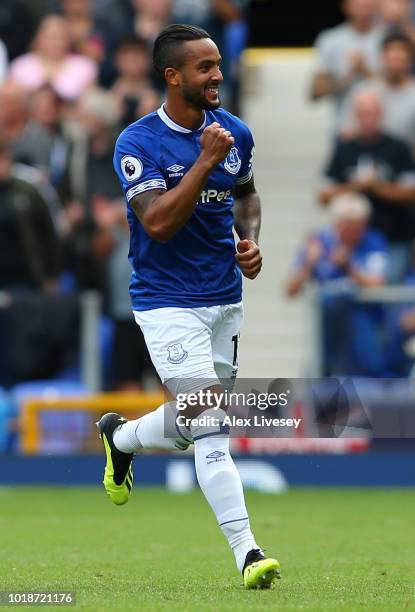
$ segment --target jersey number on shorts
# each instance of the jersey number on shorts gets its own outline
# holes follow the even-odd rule
[[[237,367],[238,359],[238,345],[239,335],[234,335],[232,338],[232,340],[234,344],[233,363],[234,368],[236,365]]]

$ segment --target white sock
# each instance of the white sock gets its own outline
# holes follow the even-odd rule
[[[114,432],[113,440],[117,449],[126,453],[134,453],[141,449],[155,449],[182,450],[187,447],[191,440],[185,441],[180,432],[176,428],[175,424],[176,410],[176,402],[172,401],[164,404],[155,410],[138,419],[134,420],[128,421],[117,428]]]
[[[240,477],[229,451],[229,437],[225,435],[220,436],[201,434],[207,436],[199,438],[197,428],[191,430],[194,437],[195,453],[195,464],[197,476],[200,487],[213,510],[220,526],[234,553],[237,566],[241,572],[245,561],[246,555],[252,548],[258,548],[251,530]],[[217,416],[219,411],[215,411]]]

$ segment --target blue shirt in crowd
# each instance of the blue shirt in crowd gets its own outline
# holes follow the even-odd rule
[[[382,233],[373,229],[367,229],[361,241],[352,252],[350,262],[353,267],[364,273],[382,277],[386,277],[387,261],[387,242]],[[314,234],[312,239],[319,241],[322,246],[322,253],[314,267],[313,278],[321,283],[344,278],[348,275],[346,269],[337,265],[331,260],[332,254],[342,245],[334,228],[327,228]],[[296,268],[300,268],[304,265],[306,258],[306,249],[302,248],[296,260]]]

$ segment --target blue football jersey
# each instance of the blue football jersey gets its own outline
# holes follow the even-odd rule
[[[130,290],[133,309],[138,311],[166,307],[200,307],[236,303],[241,300],[242,287],[241,272],[235,262],[235,242],[233,234],[233,200],[232,191],[236,185],[248,182],[252,176],[253,139],[250,130],[241,120],[223,109],[205,112],[204,123],[196,130],[186,129],[173,122],[162,107],[158,111],[148,115],[126,128],[117,139],[114,156],[114,167],[122,185],[127,203],[127,215],[131,233],[129,259],[132,266]],[[149,190],[174,188],[198,158],[201,152],[200,137],[205,127],[215,121],[234,135],[235,143],[226,159],[212,171],[192,215],[186,224],[167,242],[162,244],[152,239],[146,232],[129,204],[132,198]]]

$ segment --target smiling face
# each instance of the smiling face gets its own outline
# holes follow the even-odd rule
[[[179,89],[184,100],[196,110],[213,110],[220,106],[219,86],[224,81],[220,68],[221,57],[215,43],[209,38],[203,38],[199,40],[194,40],[183,43],[183,63],[179,69],[171,68],[166,68],[166,80],[169,85]]]

